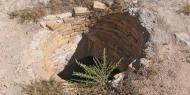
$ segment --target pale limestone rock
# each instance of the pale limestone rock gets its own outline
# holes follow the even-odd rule
[[[44,19],[46,20],[41,20],[39,23],[42,28],[50,28],[48,29],[53,30],[55,29],[51,26],[53,25],[54,27],[59,24],[59,25],[63,23],[63,20],[61,19]]]
[[[149,67],[150,61],[150,60],[143,58],[140,59],[140,64],[144,65],[145,67]]]
[[[72,13],[71,12],[67,12],[65,13],[64,13],[56,15],[56,17],[61,19],[66,18],[72,17]]]
[[[58,23],[57,21],[50,21],[46,23],[46,25],[49,29],[54,31],[60,29],[58,28],[62,27],[62,23]]]
[[[104,10],[109,8],[103,3],[98,1],[94,1],[94,3],[93,8],[97,9],[101,9]]]
[[[137,63],[137,59],[135,59],[135,60],[131,62],[128,66],[130,68],[134,70],[135,70],[134,64],[135,64],[136,61]]]
[[[53,76],[52,74],[49,80],[53,80],[59,82],[66,82],[64,80],[60,78],[57,74],[53,74]]]
[[[179,42],[184,44],[188,46],[190,46],[190,35],[189,34],[184,32],[179,32],[181,33],[176,33],[174,34],[176,38]]]
[[[63,18],[64,23],[69,23],[75,20],[74,17],[69,17],[71,18]]]
[[[121,81],[123,81],[126,75],[125,72],[120,72],[122,73],[119,73],[114,76],[114,80],[111,82],[113,87],[117,87]]]
[[[84,15],[89,13],[89,12],[88,8],[84,7],[74,7],[74,11],[75,15]]]
[[[42,39],[47,36],[51,31],[52,33],[52,31],[44,29],[40,30],[37,34],[34,35],[32,41],[30,45],[30,48],[33,50],[37,50],[41,40]]]
[[[132,0],[133,3],[136,4],[138,3],[138,0]]]
[[[46,28],[46,22],[44,21],[40,21],[39,23],[42,28]]]
[[[71,12],[67,12],[65,13],[54,15],[49,15],[43,18],[43,22],[42,20],[40,24],[43,28],[44,24],[44,21],[46,25],[48,21],[55,21],[59,23],[63,23],[63,20],[64,18],[68,18],[72,17],[72,13]]]
[[[56,21],[57,19],[56,15],[49,15],[43,18],[45,20],[55,20]]]
[[[70,38],[70,42],[65,44],[61,47],[54,51],[56,52],[53,54],[52,54],[51,58],[55,64],[54,63],[55,70],[56,72],[60,72],[62,71],[64,66],[67,65],[68,62],[71,58],[75,52],[78,46],[78,44],[81,40],[82,39],[82,35],[80,34],[76,36],[75,36],[73,40],[71,39]],[[57,65],[59,66],[56,66]]]

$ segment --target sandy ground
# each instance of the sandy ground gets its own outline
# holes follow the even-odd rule
[[[12,3],[16,1],[13,0],[1,0],[0,3],[0,95],[22,95],[21,92],[21,88],[22,84],[26,84],[30,83],[31,80],[37,79],[37,77],[36,73],[37,69],[34,69],[36,65],[35,64],[34,58],[31,53],[30,50],[30,45],[32,37],[33,34],[39,29],[37,25],[31,24],[23,25],[25,24],[20,24],[15,20],[11,20],[7,14],[8,6],[11,6]]]
[[[32,57],[29,53],[29,45],[31,38],[29,35],[33,32],[33,29],[29,26],[20,25],[15,21],[8,19],[9,18],[5,15],[1,15],[0,18],[0,62],[0,94],[3,95],[22,95],[20,94],[15,94],[18,93],[14,91],[20,91],[20,87],[17,87],[21,84],[29,83],[29,81],[34,79],[35,77],[32,67],[32,60],[31,62]]]
[[[151,34],[151,42],[155,45],[153,46],[153,50],[155,53],[155,58],[153,58],[154,62],[150,63],[160,68],[158,69],[159,73],[151,79],[136,82],[136,85],[140,87],[140,92],[141,92],[146,95],[190,95],[190,75],[189,77],[190,69],[189,58],[190,54],[189,52],[190,48],[188,45],[184,45],[184,41],[178,41],[186,36],[187,36],[186,43],[190,42],[190,34],[189,36],[190,30],[190,16],[184,15],[183,13],[179,13],[180,10],[182,10],[183,6],[187,5],[190,1],[190,0],[144,0],[141,6],[140,12],[141,20],[143,24],[148,30]],[[181,33],[185,35],[185,36],[178,38],[177,38],[173,35],[176,33]]]
[[[151,41],[156,45],[156,49],[155,49],[157,60],[154,64],[158,65],[160,68],[159,73],[153,79],[149,80],[134,81],[134,83],[141,88],[139,91],[145,95],[190,95],[190,61],[190,49],[185,45],[181,45],[181,43],[175,43],[174,33],[184,32],[185,33],[190,33],[190,16],[184,16],[186,15],[176,13],[176,11],[180,9],[185,2],[190,0],[145,0],[141,17],[143,18],[142,21],[145,26],[151,34]],[[35,57],[31,52],[30,48],[30,44],[32,40],[33,35],[37,33],[39,29],[39,25],[29,24],[18,24],[16,20],[10,20],[7,15],[7,12],[14,9],[21,9],[27,6],[31,2],[36,2],[31,0],[0,0],[0,95],[21,95],[21,85],[30,83],[31,80],[39,79],[40,74],[39,76],[38,72],[41,66],[38,61]]]

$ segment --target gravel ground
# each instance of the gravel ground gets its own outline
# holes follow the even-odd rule
[[[151,37],[150,43],[151,41],[154,54],[154,57],[150,57],[154,60],[151,64],[152,66],[156,66],[159,68],[154,68],[159,71],[157,75],[152,77],[151,79],[144,80],[134,81],[134,84],[140,88],[140,92],[144,95],[189,95],[190,93],[190,85],[188,81],[190,81],[190,77],[189,75],[190,71],[189,69],[190,65],[188,61],[189,60],[190,52],[189,54],[190,46],[189,48],[188,44],[190,41],[190,34],[189,36],[190,30],[190,16],[184,15],[183,13],[179,13],[180,9],[181,11],[183,7],[189,3],[190,5],[190,0],[144,0],[140,5],[140,10],[139,12],[142,23],[147,29],[150,33]],[[176,36],[175,38],[175,34],[179,35],[177,34],[179,33],[184,35],[177,38]],[[148,54],[150,53],[151,55],[151,52],[147,52]]]
[[[38,68],[36,68],[37,64],[34,64],[38,62],[37,61],[30,52],[30,48],[29,47],[31,42],[32,36],[39,28],[37,25],[32,24],[28,24],[24,25],[25,24],[20,24],[15,20],[11,20],[7,14],[10,11],[8,7],[14,7],[10,4],[15,4],[16,0],[1,0],[0,3],[0,95],[22,95],[21,92],[21,85],[30,83],[31,80],[38,79],[38,74],[36,73]],[[23,4],[21,8],[24,8]],[[20,0],[17,2],[22,1]]]

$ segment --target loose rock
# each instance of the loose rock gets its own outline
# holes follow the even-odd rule
[[[57,20],[57,19],[56,15],[49,15],[43,18],[45,20]]]
[[[59,23],[55,21],[50,21],[48,22],[47,22],[46,26],[51,30],[53,30],[54,31],[59,29],[62,25],[62,23]]]
[[[39,23],[42,28],[46,28],[46,22],[44,21],[40,21]]]
[[[71,18],[63,18],[64,23],[69,23],[73,21],[74,21],[74,17],[69,17]]]
[[[136,4],[138,3],[138,0],[132,0],[133,3]]]
[[[93,8],[97,9],[101,9],[104,10],[109,8],[103,3],[98,1],[94,1],[94,3]]]
[[[176,38],[179,42],[184,44],[188,46],[190,46],[190,38],[189,34],[185,33],[186,32],[182,32],[180,33],[176,33],[174,34]]]
[[[72,17],[72,13],[70,12],[66,12],[68,13],[64,13],[56,15],[56,17],[61,19],[65,18]]]
[[[105,3],[107,4],[106,5],[110,8],[114,5],[114,2],[113,1],[109,1]]]
[[[146,67],[149,67],[150,60],[143,58],[141,58],[140,61],[140,63]]]
[[[89,12],[88,8],[84,7],[74,7],[74,11],[75,15],[78,15],[76,16],[80,15],[84,15],[89,13]]]
[[[124,80],[126,76],[126,72],[122,72],[120,73],[119,73],[114,76],[114,80],[112,81],[112,85],[113,87],[117,87],[118,86],[120,82]]]

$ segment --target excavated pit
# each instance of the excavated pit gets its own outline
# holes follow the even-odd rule
[[[62,79],[68,80],[74,77],[72,77],[73,72],[82,72],[83,70],[75,63],[75,59],[77,59],[87,65],[93,65],[93,57],[97,57],[101,60],[102,59],[103,51],[104,47],[106,49],[106,53],[107,59],[109,62],[113,62],[117,61],[122,58],[123,59],[118,69],[121,71],[125,70],[129,67],[128,66],[133,60],[138,59],[143,57],[143,49],[145,48],[145,44],[148,40],[149,38],[149,34],[146,30],[141,24],[137,17],[135,17],[131,16],[126,13],[122,14],[123,13],[115,13],[117,14],[112,14],[104,16],[100,18],[94,23],[92,27],[89,27],[89,32],[83,34],[82,37],[81,41],[80,41],[76,50],[74,54],[66,66],[63,71],[58,74]]]

